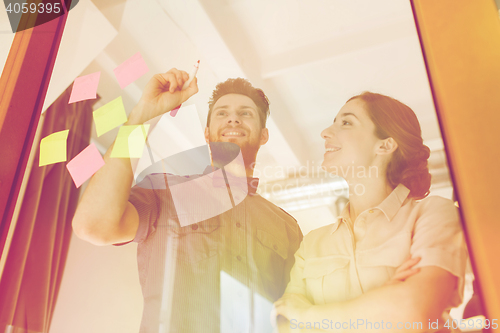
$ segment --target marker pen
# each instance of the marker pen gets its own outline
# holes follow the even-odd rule
[[[188,79],[184,84],[181,90],[185,90],[190,84],[196,75],[199,67],[200,60],[198,60],[198,62],[194,65],[192,70],[189,74],[189,78]],[[170,111],[170,115],[174,118],[177,113],[182,104],[178,106]]]

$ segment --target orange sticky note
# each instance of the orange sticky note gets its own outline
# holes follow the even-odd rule
[[[42,139],[40,143],[39,166],[42,166],[67,161],[67,138],[70,130],[64,130],[52,134]]]

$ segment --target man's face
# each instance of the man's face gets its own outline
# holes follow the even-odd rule
[[[260,119],[258,108],[251,98],[247,96],[238,94],[228,94],[219,98],[213,107],[210,120],[210,126],[205,128],[205,138],[207,142],[231,142],[237,144],[242,151],[244,157],[255,158],[257,152],[261,145],[265,144],[268,140],[268,132],[267,128],[261,128]],[[254,162],[245,160],[245,163],[249,163]]]

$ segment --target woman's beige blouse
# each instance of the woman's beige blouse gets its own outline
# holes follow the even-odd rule
[[[295,264],[291,272],[291,279],[285,292],[302,294],[315,304],[321,304],[351,300],[370,290],[381,286],[393,276],[396,270],[410,254],[414,257],[419,256],[422,260],[414,267],[434,266],[441,267],[459,278],[458,288],[449,307],[460,305],[462,299],[467,252],[457,209],[451,200],[435,196],[428,197],[420,201],[407,198],[410,190],[400,183],[381,204],[360,214],[352,225],[349,219],[349,203],[344,209],[340,217],[332,224],[312,231],[305,236],[295,256]]]

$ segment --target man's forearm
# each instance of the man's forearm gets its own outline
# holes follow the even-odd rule
[[[133,174],[130,160],[123,158],[110,158],[113,144],[108,150],[104,157],[105,165],[94,174],[89,183],[83,195],[77,208],[73,222],[73,227],[76,233],[80,236],[91,234],[104,236],[113,230],[119,222],[125,210],[128,199],[133,178]]]
[[[114,234],[119,227],[119,223],[125,211],[128,201],[133,180],[133,171],[130,158],[111,158],[110,156],[114,145],[113,143],[104,156],[105,165],[101,168],[92,176],[86,189],[82,196],[76,211],[73,221],[73,228],[78,235],[83,238],[91,237],[97,239],[101,237],[104,239],[108,234]],[[135,125],[139,123],[134,116],[135,112],[132,112],[126,125]]]
[[[110,158],[112,146],[104,156],[105,164],[91,179],[79,204],[73,220],[73,227],[78,236],[95,244],[109,244],[132,240],[137,230],[139,223],[138,211],[128,201],[133,178],[133,171],[130,158]],[[160,118],[166,112],[181,104],[198,91],[196,77],[186,89],[180,89],[189,77],[187,73],[176,69],[172,69],[167,72],[154,75],[145,86],[141,98],[130,114],[126,125],[140,125],[146,122],[153,126]]]

